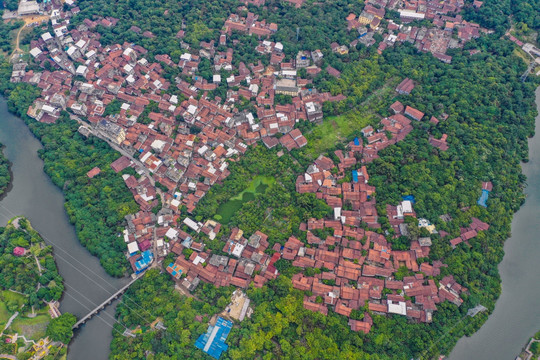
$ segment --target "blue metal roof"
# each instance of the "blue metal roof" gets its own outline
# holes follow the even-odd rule
[[[358,137],[355,137],[354,140],[354,144],[355,146],[359,146],[360,144]]]
[[[150,250],[146,250],[141,254],[141,258],[139,258],[135,264],[137,271],[141,271],[147,268],[150,264],[152,262],[153,256],[152,252]]]
[[[415,204],[415,197],[412,195],[406,195],[402,196],[402,198],[404,201],[411,201],[411,203]]]
[[[487,207],[487,205],[486,203],[488,199],[489,195],[489,191],[484,189],[482,189],[482,193],[478,201],[477,202],[478,205],[485,207]]]
[[[211,356],[218,360],[223,352],[227,351],[228,346],[225,342],[232,328],[233,324],[231,321],[218,317],[215,326],[209,326],[207,332],[199,337],[196,342],[195,346]]]
[[[358,183],[358,174],[357,170],[352,170],[352,175],[353,181],[354,183]]]

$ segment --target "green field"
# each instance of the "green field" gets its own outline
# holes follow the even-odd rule
[[[255,195],[264,193],[268,187],[276,182],[276,179],[273,177],[257,176],[249,183],[247,188],[240,193],[232,197],[225,203],[220,206],[217,211],[217,215],[219,216],[218,221],[224,224],[228,223],[236,211],[240,209],[244,203],[255,199]]]
[[[25,301],[25,297],[23,295],[7,290],[6,290],[2,292],[3,301],[8,302],[17,302],[19,307],[23,305]]]
[[[380,117],[373,114],[377,114],[382,110],[386,108],[395,94],[392,86],[387,84],[366,98],[364,102],[355,109],[338,116],[325,117],[323,124],[316,127],[309,133],[304,135],[308,141],[308,145],[302,149],[302,152],[309,157],[314,159],[321,154],[334,147],[338,142],[342,142],[347,139],[351,141],[353,136],[357,136],[362,128],[369,125],[375,125],[380,121]]]
[[[0,301],[0,327],[2,330],[11,315],[8,310],[6,305],[4,302]]]
[[[45,336],[46,329],[48,324],[50,320],[50,316],[46,313],[40,312],[37,316],[33,318],[23,317],[17,317],[14,321],[10,328],[14,332],[25,335],[27,339],[39,340],[41,338]]]
[[[14,313],[8,310],[8,303],[17,303],[19,309],[23,303],[24,305],[24,296],[7,290],[1,291],[0,304],[0,327],[2,330],[9,319]]]

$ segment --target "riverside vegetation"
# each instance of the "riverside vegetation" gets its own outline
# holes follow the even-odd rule
[[[30,222],[25,217],[18,217],[11,220],[6,227],[0,227],[0,327],[4,330],[0,339],[0,349],[2,354],[18,354],[17,359],[27,359],[33,355],[34,351],[32,344],[21,339],[15,341],[5,341],[12,338],[15,333],[25,336],[27,340],[37,341],[47,336],[53,342],[48,355],[51,360],[61,358],[66,352],[66,346],[70,341],[73,334],[71,328],[76,320],[74,315],[66,313],[52,320],[49,314],[49,302],[54,302],[60,299],[64,290],[63,279],[59,274],[53,256],[51,246],[47,246],[39,234],[31,226]],[[10,318],[13,320],[10,325],[5,329]],[[22,253],[19,249],[26,249]]]

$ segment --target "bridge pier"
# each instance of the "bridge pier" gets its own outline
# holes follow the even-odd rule
[[[141,277],[140,275],[133,279],[127,284],[107,299],[86,315],[77,322],[72,328],[74,330],[78,328],[91,318],[93,316],[97,314],[110,304],[116,299],[124,293],[133,283]]]

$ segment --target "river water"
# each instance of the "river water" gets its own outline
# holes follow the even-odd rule
[[[107,298],[130,279],[116,279],[108,276],[100,265],[97,259],[81,246],[76,236],[74,228],[70,223],[65,211],[63,194],[50,180],[43,171],[43,163],[36,152],[41,148],[40,142],[32,135],[22,120],[8,113],[5,100],[0,97],[0,142],[5,145],[4,153],[12,163],[13,187],[0,202],[0,225],[4,226],[8,220],[16,215],[24,215],[31,221],[32,225],[54,249],[55,258],[61,275],[64,279],[66,290],[61,301],[60,311],[74,313],[79,319]],[[111,325],[114,324],[114,310],[116,303],[113,304],[94,317],[75,333],[75,337],[69,347],[68,360],[100,360],[108,357],[112,335]]]
[[[514,360],[527,340],[540,329],[540,260],[540,223],[539,219],[540,209],[540,134],[540,115],[536,119],[536,136],[529,140],[529,162],[523,165],[523,171],[527,178],[528,185],[525,191],[527,198],[525,203],[514,217],[512,224],[512,236],[505,243],[504,249],[505,253],[503,260],[499,265],[499,270],[502,280],[502,293],[496,304],[494,311],[479,331],[469,338],[462,338],[449,356],[449,360]],[[540,88],[536,92],[536,104],[540,114]]]

